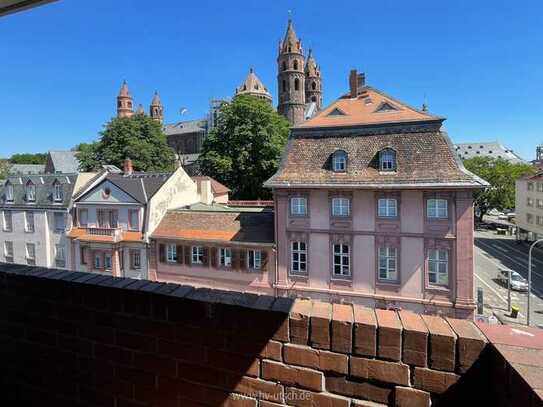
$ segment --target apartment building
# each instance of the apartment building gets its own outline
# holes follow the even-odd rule
[[[71,211],[72,195],[95,174],[89,173],[73,174],[33,175],[10,176],[1,187],[0,192],[0,261],[11,263],[34,265],[45,267],[69,268],[71,260],[70,242],[66,235],[71,226]]]
[[[352,70],[349,80],[350,91],[311,119],[293,128],[279,170],[265,185],[273,189],[275,204],[275,220],[277,251],[277,277],[274,285],[279,295],[311,297],[328,301],[344,301],[363,304],[372,307],[398,307],[423,312],[437,312],[468,318],[474,311],[473,280],[473,191],[484,187],[488,184],[465,169],[442,126],[444,118],[411,107],[365,84],[364,75]]]
[[[516,216],[515,221],[517,225],[518,237],[523,240],[534,241],[543,237],[543,171],[540,171],[535,174],[526,176],[521,178],[516,181],[516,190],[515,197],[516,203],[515,208]]]

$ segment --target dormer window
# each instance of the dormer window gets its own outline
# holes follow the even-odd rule
[[[332,157],[332,168],[334,172],[344,172],[346,171],[347,163],[347,154],[344,150],[339,150],[335,152],[334,153]]]
[[[379,155],[380,169],[382,171],[396,171],[396,154],[394,150],[390,149],[386,149],[382,150]]]
[[[398,108],[390,103],[385,101],[386,102],[382,102],[375,111],[376,113],[381,112],[387,112],[400,110]]]
[[[29,180],[26,185],[26,200],[29,202],[35,202],[35,185]]]
[[[53,190],[54,201],[58,202],[63,200],[62,185],[57,181],[56,181],[53,186],[54,192]]]
[[[6,201],[9,202],[13,202],[13,185],[8,181],[5,186],[6,188]]]

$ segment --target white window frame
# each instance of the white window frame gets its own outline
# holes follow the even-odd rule
[[[25,228],[25,232],[29,233],[33,233],[35,231],[34,212],[32,211],[24,211]]]
[[[347,277],[351,277],[351,249],[350,245],[342,243],[334,243],[333,246],[332,273],[334,277],[344,278]],[[347,249],[345,253],[345,248]]]
[[[431,198],[427,200],[427,217],[431,219],[448,219],[448,200],[441,198]]]
[[[128,212],[128,223],[129,229],[135,231],[139,231],[140,226],[139,225],[139,210],[137,209],[129,209]],[[132,221],[135,220],[135,222]]]
[[[112,268],[112,254],[107,252],[105,252],[104,255],[104,269],[110,271]]]
[[[56,245],[55,248],[55,261],[56,267],[66,267],[66,255],[65,246],[63,245]]]
[[[430,285],[449,286],[449,250],[445,249],[430,249],[428,252],[428,281]]]
[[[100,254],[101,253],[95,253],[94,258],[94,269],[101,269],[102,257]]]
[[[13,197],[13,185],[10,183],[9,182],[6,186],[6,201],[9,202],[13,202],[14,198]]]
[[[35,244],[33,243],[26,243],[25,247],[26,251],[26,255],[27,263],[33,265],[35,265],[36,255],[35,248]]]
[[[396,155],[394,151],[394,150],[389,149],[385,149],[380,152],[379,157],[379,167],[381,171],[395,171],[396,169]]]
[[[378,217],[398,217],[398,210],[397,199],[393,198],[380,198],[378,201]]]
[[[257,249],[250,249],[252,250],[248,250],[247,261],[247,268],[253,270],[260,270],[262,267],[262,251]]]
[[[35,202],[36,198],[36,187],[34,183],[30,182],[26,184],[25,188],[26,200],[29,202]]]
[[[534,190],[534,186],[533,182],[527,182],[527,189],[528,191],[532,191]]]
[[[176,263],[177,261],[177,246],[174,244],[167,244],[166,249],[166,256],[167,262]]]
[[[298,196],[294,196],[290,198],[290,214],[293,216],[306,216],[307,214],[307,199],[306,197]]]
[[[5,241],[4,244],[4,253],[5,261],[8,262],[13,262],[14,260],[14,246],[12,241]]]
[[[133,269],[137,270],[141,269],[141,251],[138,249],[131,249],[129,253],[132,258],[131,259],[131,265]]]
[[[61,184],[57,182],[57,183],[54,184],[54,201],[58,202],[62,201],[63,197],[63,193],[62,184]]]
[[[88,209],[86,208],[81,208],[79,209],[78,210],[78,223],[79,227],[88,227]],[[84,217],[85,221],[83,224],[82,220]],[[85,214],[85,216],[82,215]]]
[[[219,249],[219,265],[222,267],[232,267],[232,252],[231,248],[227,248],[223,247]]]
[[[529,207],[533,207],[534,205],[534,203],[533,198],[529,197],[527,197],[527,201],[526,205]]]
[[[61,232],[65,231],[66,227],[66,217],[64,212],[55,212],[53,213],[54,227],[54,231],[57,232]],[[59,218],[62,217],[62,227],[59,227],[57,224],[57,219],[61,219]]]
[[[350,199],[346,197],[336,197],[332,198],[332,216],[337,217],[349,217],[350,215]]]
[[[191,264],[203,265],[204,250],[204,247],[202,246],[192,246],[191,249]]]
[[[336,172],[344,172],[346,171],[347,163],[347,155],[345,152],[341,151],[339,152],[334,153],[332,160],[333,164],[333,171]]]
[[[307,245],[305,241],[291,241],[291,266],[290,271],[294,274],[307,274]]]
[[[12,212],[10,211],[3,211],[3,217],[2,215],[3,221],[3,231],[8,232],[12,232],[13,230],[13,221]]]
[[[383,281],[398,282],[398,249],[395,247],[386,246],[378,248],[378,280]]]

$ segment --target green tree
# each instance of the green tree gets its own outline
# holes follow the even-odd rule
[[[10,164],[7,160],[3,159],[0,159],[0,180],[4,180],[8,177]]]
[[[476,192],[475,197],[475,204],[479,211],[479,220],[481,221],[484,214],[489,210],[495,208],[499,210],[510,209],[515,207],[515,181],[524,175],[534,172],[534,168],[531,164],[516,163],[512,163],[501,158],[495,159],[488,157],[476,157],[464,160],[464,166],[470,171],[487,181],[491,186],[485,190]]]
[[[104,130],[100,132],[100,137],[98,141],[91,144],[82,143],[77,147],[79,152],[77,156],[81,163],[81,169],[86,171],[98,169],[100,165],[109,164],[122,168],[125,159],[130,158],[133,163],[134,169],[140,171],[169,171],[174,168],[175,156],[174,152],[167,144],[166,137],[163,132],[161,124],[147,116],[140,114],[136,114],[129,118],[115,118],[106,124]]]
[[[45,164],[46,162],[47,154],[43,153],[34,153],[36,154],[28,153],[21,153],[17,154],[13,154],[9,159],[10,164]]]
[[[273,110],[270,104],[260,99],[250,96],[237,96],[232,103],[220,107],[216,128],[212,130],[204,142],[203,150],[198,162],[201,172],[218,180],[231,188],[233,199],[266,199],[271,197],[271,192],[261,185],[276,172],[288,136],[289,124],[286,119]]]

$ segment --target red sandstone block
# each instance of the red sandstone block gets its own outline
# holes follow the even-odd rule
[[[319,370],[326,372],[332,372],[337,374],[344,375],[348,373],[348,356],[343,354],[336,353],[325,351],[319,351]]]
[[[146,372],[142,370],[126,367],[118,367],[116,370],[116,375],[118,378],[127,382],[133,383],[137,385],[151,383],[155,381],[155,373]]]
[[[245,374],[246,375],[256,377],[259,375],[259,360],[255,357],[248,357],[220,351],[209,349],[207,353],[206,363],[218,369],[222,369]]]
[[[378,327],[378,347],[377,351],[379,358],[397,361],[401,361],[402,337],[402,327],[396,311],[376,309],[375,311]]]
[[[396,386],[395,391],[395,407],[430,407],[431,403],[430,394],[424,391],[411,388],[405,387]]]
[[[332,351],[344,353],[352,353],[352,342],[353,320],[353,310],[352,305],[338,304],[333,304],[332,327]]]
[[[352,397],[388,404],[391,397],[392,389],[367,382],[355,382],[347,380],[345,377],[337,377],[331,376],[326,378],[326,389],[331,392],[350,397]]]
[[[330,350],[330,323],[332,316],[332,304],[321,302],[314,302],[310,319],[311,323],[310,334],[310,338],[311,346],[315,348]]]
[[[172,342],[164,340],[158,339],[158,354],[162,355],[166,355],[171,357],[177,359],[188,362],[193,362],[197,363],[207,359],[207,349],[203,346],[197,344],[187,343]]]
[[[279,404],[271,402],[265,401],[260,401],[259,407],[285,407],[288,405],[284,404]]]
[[[243,377],[235,384],[235,387],[231,390],[235,392],[260,399],[271,401],[278,403],[282,403],[284,399],[284,393],[283,386],[277,383],[255,378]]]
[[[389,405],[387,404],[380,403],[364,400],[357,400],[353,399],[351,405],[351,407],[386,407]]]
[[[290,387],[285,390],[285,400],[288,405],[299,407],[349,407],[350,403],[350,400],[344,397],[339,396],[326,393],[317,393]]]
[[[430,345],[430,368],[435,369],[449,371],[455,371],[456,349],[456,336],[455,334],[447,322],[441,317],[426,315],[421,315],[422,318],[428,327],[430,335],[429,341]]]
[[[221,406],[226,407],[257,407],[258,403],[256,399],[237,394],[233,393],[235,394],[230,394]]]
[[[422,367],[427,367],[428,347],[428,328],[422,319],[419,314],[406,311],[402,311],[398,313],[403,327],[403,351],[402,360],[404,363]]]
[[[453,373],[446,372],[428,369],[429,368],[423,368],[415,367],[414,376],[414,387],[426,391],[433,393],[440,394],[446,391],[451,386],[457,382],[460,377]]]
[[[123,331],[117,331],[116,338],[116,342],[118,346],[120,346],[136,350],[143,352],[156,352],[157,348],[157,341],[155,337],[146,336],[135,334],[130,333]]]
[[[290,328],[290,339],[292,343],[303,345],[308,345],[309,325],[312,307],[312,302],[308,300],[300,300],[296,299],[289,314]]]
[[[282,361],[282,343],[274,340],[270,340],[264,347],[261,351],[259,355],[261,358],[270,359],[278,361]]]
[[[357,305],[353,305],[354,317],[354,335],[353,339],[354,345],[354,353],[359,355],[375,357],[377,353],[376,345],[377,343],[376,337],[377,333],[377,323],[374,310]]]
[[[319,351],[310,347],[306,346],[290,344],[285,344],[283,347],[283,353],[284,361],[286,364],[302,366],[311,368],[315,369],[319,369]]]
[[[134,353],[134,367],[146,371],[162,376],[166,376],[175,377],[177,374],[177,365],[176,361],[168,357],[164,356],[159,356],[155,354]]]
[[[269,380],[277,381],[283,384],[299,387],[310,390],[319,391],[323,391],[323,376],[322,372],[300,367],[295,367],[274,361],[264,360],[262,362],[262,378]]]
[[[119,363],[117,364],[131,365],[133,361],[133,352],[129,350],[114,346],[100,344],[99,342],[94,345],[94,355],[96,359],[105,360],[105,361]]]
[[[381,381],[381,382],[397,384],[407,386],[409,385],[409,368],[406,364],[378,360],[355,357],[350,357],[350,375],[357,378]]]
[[[487,344],[487,340],[472,321],[451,318],[447,318],[447,321],[458,337],[457,340],[458,362],[458,370],[461,374],[467,371],[479,357],[481,353]]]

